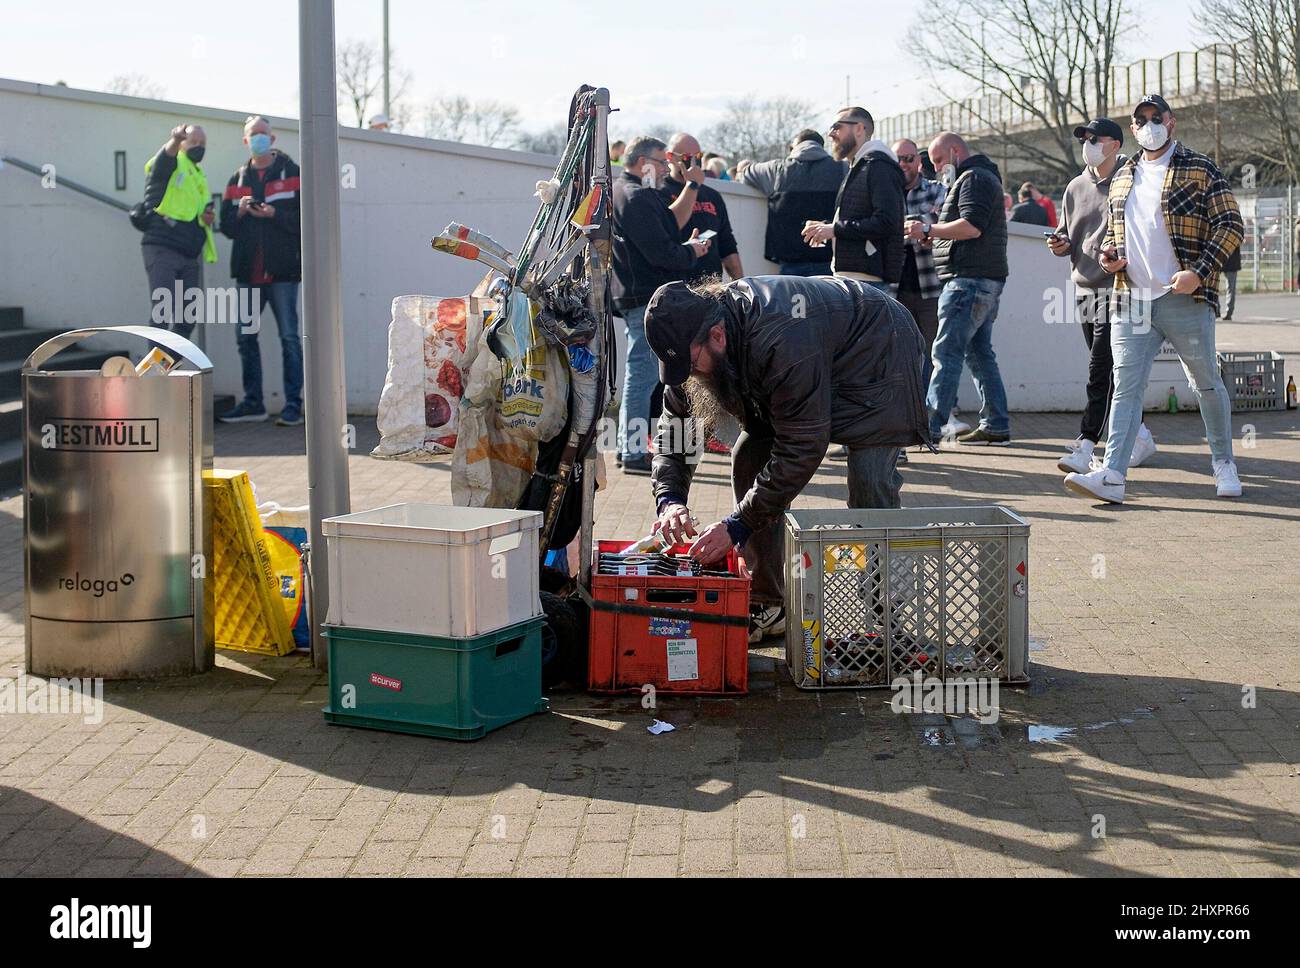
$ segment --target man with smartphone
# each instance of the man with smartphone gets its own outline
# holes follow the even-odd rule
[[[1154,360],[1165,340],[1171,342],[1195,388],[1209,444],[1217,497],[1238,497],[1242,490],[1232,451],[1231,403],[1216,360],[1214,324],[1218,303],[1217,281],[1222,267],[1243,236],[1243,220],[1227,179],[1208,157],[1190,150],[1174,139],[1176,120],[1167,102],[1159,94],[1147,94],[1134,107],[1130,128],[1143,151],[1117,168],[1108,193],[1109,227],[1101,246],[1100,267],[1115,278],[1110,326],[1115,380],[1104,466],[1092,472],[1067,474],[1065,487],[1083,496],[1111,503],[1124,502],[1126,474],[1141,420],[1143,396]]]
[[[702,165],[703,158],[697,138],[685,133],[676,133],[668,142],[666,152],[669,168],[662,190],[678,225],[682,243],[692,238],[711,239],[713,244],[692,266],[684,279],[690,283],[712,275],[721,275],[724,270],[729,278],[736,279],[743,277],[743,268],[724,199],[721,194],[704,183],[708,172]]]
[[[226,187],[221,207],[220,230],[232,240],[232,273],[241,292],[238,304],[256,306],[257,324],[245,326],[242,320],[236,336],[242,371],[243,399],[231,410],[217,417],[222,423],[266,421],[259,336],[261,313],[269,302],[275,317],[281,346],[285,403],[276,422],[281,426],[302,425],[303,354],[297,305],[301,277],[300,190],[300,167],[285,153],[273,148],[275,136],[265,116],[250,116],[245,123],[243,139],[251,158],[233,174]],[[251,289],[251,300],[242,291]]]
[[[1085,169],[1066,185],[1059,228],[1044,233],[1049,250],[1056,256],[1071,258],[1077,315],[1090,356],[1085,406],[1078,438],[1070,444],[1069,452],[1058,460],[1058,467],[1065,472],[1087,473],[1091,468],[1095,448],[1105,430],[1113,387],[1113,367],[1109,305],[1113,283],[1112,276],[1100,267],[1101,246],[1108,227],[1107,200],[1113,174],[1128,159],[1120,150],[1124,141],[1121,127],[1108,118],[1098,118],[1075,128],[1073,134],[1081,146]],[[1155,443],[1144,422],[1133,448],[1129,466],[1139,466],[1157,452]]]

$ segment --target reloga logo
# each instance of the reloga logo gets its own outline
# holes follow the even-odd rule
[[[130,940],[134,948],[148,948],[151,943],[151,905],[82,905],[75,896],[68,905],[56,905],[51,910],[50,938],[57,940]]]
[[[118,592],[120,588],[127,587],[133,584],[134,576],[130,573],[125,573],[118,579],[92,579],[83,577],[77,572],[71,578],[65,577],[59,579],[59,590],[87,592],[97,599],[107,593],[111,594]]]

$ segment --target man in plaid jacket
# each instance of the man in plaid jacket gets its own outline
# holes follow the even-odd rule
[[[1112,503],[1122,503],[1129,460],[1142,417],[1142,399],[1154,360],[1164,340],[1170,341],[1194,384],[1209,444],[1218,497],[1240,497],[1241,486],[1232,452],[1231,402],[1218,370],[1214,329],[1218,305],[1217,279],[1225,261],[1241,242],[1244,224],[1226,178],[1210,160],[1174,140],[1175,116],[1161,95],[1149,94],[1133,110],[1131,129],[1142,150],[1114,172],[1108,198],[1110,224],[1101,251],[1100,267],[1116,277],[1112,301],[1111,341],[1114,364],[1114,391],[1104,466],[1087,474],[1069,473],[1064,482],[1071,491]]]

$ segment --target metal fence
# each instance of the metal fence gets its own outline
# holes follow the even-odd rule
[[[1273,292],[1296,291],[1297,261],[1297,234],[1300,229],[1300,190],[1294,186],[1261,188],[1252,192],[1238,190],[1236,194],[1245,225],[1245,232],[1241,248],[1242,266],[1237,282],[1240,291]]]
[[[1110,68],[1110,102],[1129,105],[1144,93],[1158,91],[1172,104],[1209,99],[1217,95],[1222,98],[1236,97],[1236,89],[1248,81],[1254,66],[1247,43],[1215,44],[1197,50],[1175,52],[1160,58],[1149,58]],[[1049,118],[1053,116],[1052,106],[1057,97],[1043,83],[1025,77],[1019,87],[1019,95],[1014,98],[1001,91],[987,91],[980,95],[884,118],[879,122],[879,136],[887,143],[905,137],[915,140],[931,137],[943,130],[954,130],[973,137],[989,136],[998,131],[1031,128],[1043,124],[1028,105],[1034,105]],[[1092,85],[1081,69],[1074,90],[1092,90]]]

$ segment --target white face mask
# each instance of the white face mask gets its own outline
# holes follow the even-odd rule
[[[1168,131],[1165,125],[1154,121],[1151,121],[1136,130],[1136,139],[1143,148],[1152,151],[1158,150],[1166,144],[1169,136]]]
[[[641,181],[643,187],[654,189],[659,188],[658,179],[658,173],[657,169],[653,164],[648,162],[643,170]]]
[[[1082,154],[1084,163],[1089,166],[1095,168],[1103,164],[1107,157],[1103,145],[1097,142],[1086,142],[1082,147]]]
[[[951,189],[956,180],[956,167],[950,163],[943,166],[940,173],[940,181],[945,188]]]

